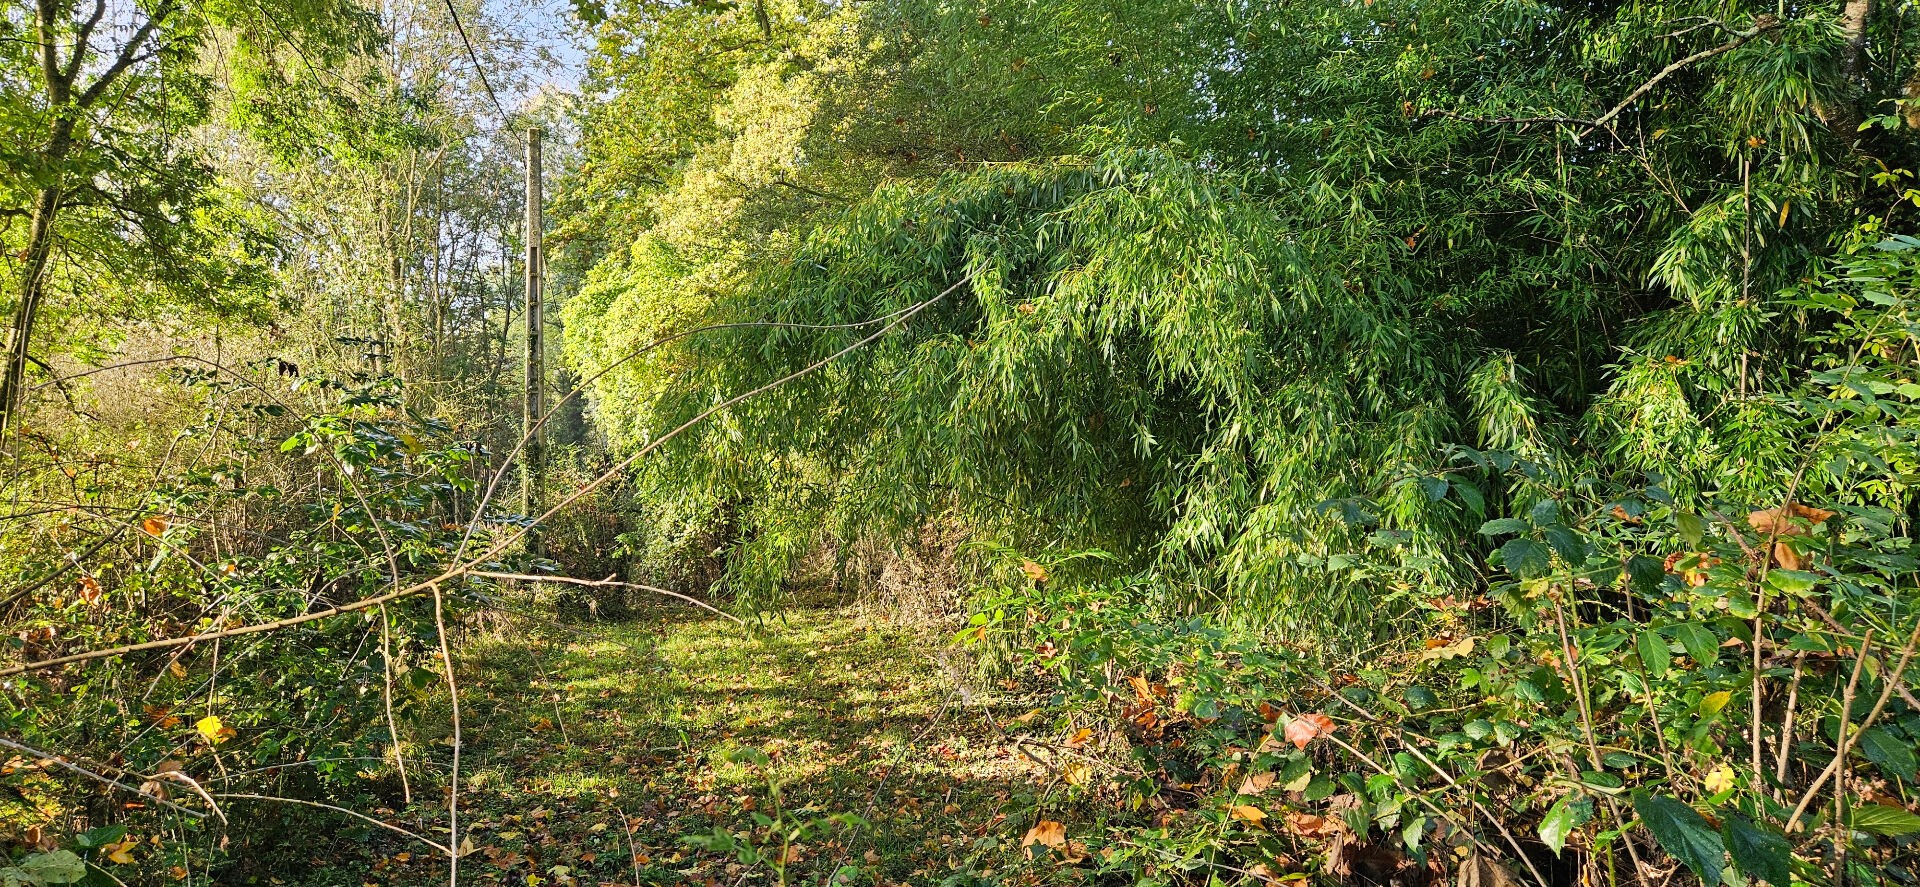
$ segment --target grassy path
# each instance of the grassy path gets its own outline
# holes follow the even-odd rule
[[[961,686],[926,652],[946,649],[938,640],[847,608],[801,607],[752,631],[685,607],[631,622],[599,625],[568,640],[498,639],[469,649],[463,669],[467,762],[462,804],[473,849],[463,884],[764,884],[820,882],[839,865],[849,884],[937,883],[1011,825],[996,818],[1031,775],[996,739],[989,702]],[[373,863],[368,883],[425,884],[445,862],[400,852]],[[742,863],[740,848],[689,846],[684,836],[714,833],[716,826],[757,846]],[[871,825],[849,825],[827,819],[834,814],[858,814]]]

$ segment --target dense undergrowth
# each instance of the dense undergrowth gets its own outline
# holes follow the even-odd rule
[[[1907,5],[1419,0],[1257,5],[1108,0],[575,2],[595,44],[577,105],[531,88],[511,115],[490,80],[486,9],[449,3],[137,4],[123,11],[50,1],[0,16],[0,127],[32,150],[0,150],[0,239],[14,321],[0,406],[4,655],[0,657],[0,883],[628,883],[1734,885],[1920,883],[1917,512],[1920,38]],[[548,257],[573,396],[555,409],[550,489],[515,490],[514,355],[528,320],[505,257],[521,247],[507,138],[536,121],[556,130],[559,195]],[[822,588],[942,626],[940,639],[798,604]],[[714,620],[660,630],[655,597],[701,607]],[[959,711],[973,719],[931,749],[913,732]],[[718,646],[703,632],[730,615],[748,624]],[[910,670],[937,649],[947,674]]]

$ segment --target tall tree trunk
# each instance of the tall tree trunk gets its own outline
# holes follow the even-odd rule
[[[1851,146],[1860,139],[1859,127],[1863,119],[1860,109],[1860,98],[1865,86],[1867,29],[1874,7],[1874,0],[1845,0],[1840,17],[1840,29],[1846,43],[1840,59],[1840,74],[1844,82],[1842,95],[1832,108],[1816,109],[1835,134]]]

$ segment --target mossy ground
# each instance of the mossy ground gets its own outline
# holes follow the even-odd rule
[[[1004,855],[1020,824],[1001,815],[1030,796],[1032,774],[990,721],[1005,714],[961,665],[946,665],[945,640],[859,608],[814,603],[746,627],[688,607],[662,608],[628,621],[502,635],[469,646],[461,666],[465,749],[462,786],[463,842],[471,841],[460,881],[477,884],[776,884],[784,876],[772,863],[742,864],[739,855],[692,847],[682,839],[720,829],[746,837],[777,858],[779,839],[754,814],[796,823],[855,813],[870,825],[822,824],[787,850],[786,883],[821,883],[837,870],[848,884],[938,883],[973,858]],[[397,845],[366,865],[364,884],[418,884],[445,877],[445,859]]]

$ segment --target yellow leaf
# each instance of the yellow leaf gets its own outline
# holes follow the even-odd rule
[[[1267,816],[1264,811],[1250,805],[1234,805],[1230,811],[1230,817],[1247,822],[1255,827],[1259,826]]]
[[[1033,560],[1023,560],[1021,567],[1022,572],[1034,582],[1045,582],[1049,576],[1045,567]]]
[[[1703,780],[1703,784],[1709,794],[1716,794],[1732,787],[1735,779],[1734,770],[1726,764],[1722,763],[1709,772]]]
[[[129,837],[117,843],[109,844],[102,848],[105,852],[106,858],[110,861],[117,864],[130,864],[135,861],[131,851],[138,844],[137,839]]]
[[[1066,765],[1062,770],[1062,776],[1070,785],[1085,785],[1091,778],[1090,769],[1085,763],[1073,762]]]
[[[1700,701],[1699,708],[1703,715],[1710,716],[1718,714],[1730,701],[1732,694],[1728,691],[1718,691],[1707,695]]]
[[[232,729],[224,725],[218,716],[209,715],[196,722],[195,729],[211,744],[218,744],[237,735]]]

